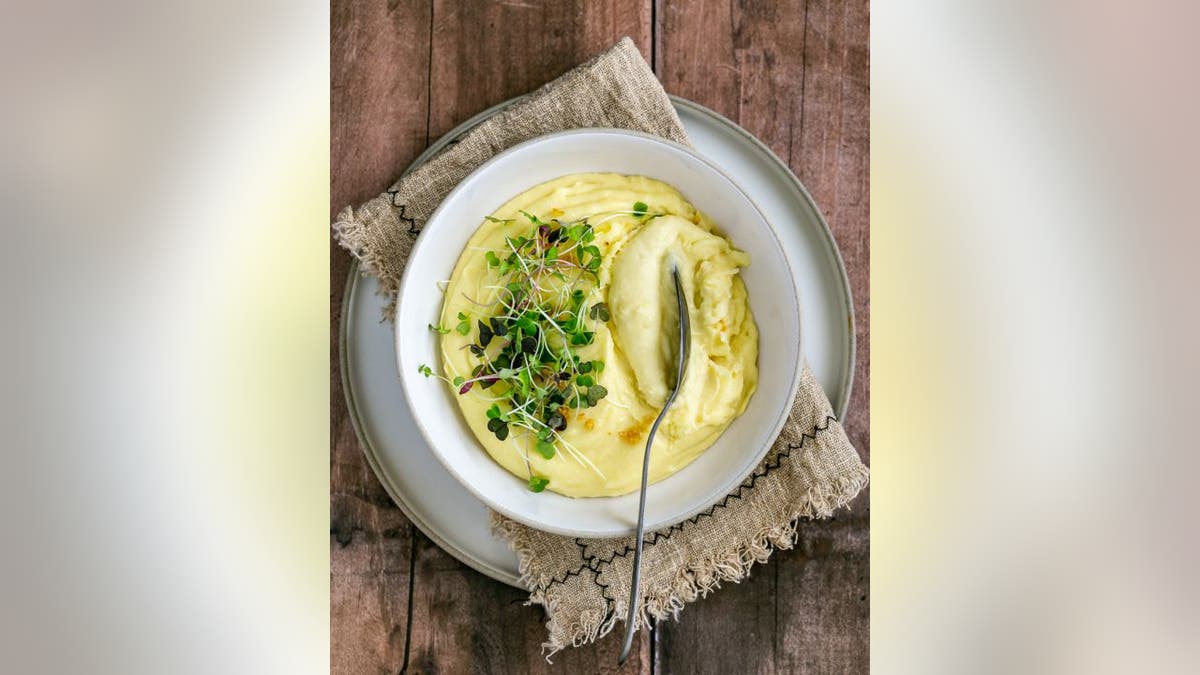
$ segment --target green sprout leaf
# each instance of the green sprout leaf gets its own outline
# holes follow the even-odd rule
[[[427,378],[433,375],[432,369],[428,366],[424,364],[420,364],[418,368],[419,373],[423,375]]]
[[[594,245],[589,245],[581,248],[579,257],[581,266],[590,271],[595,271],[601,266],[602,260],[600,249]]]
[[[592,407],[598,404],[599,401],[605,397],[608,393],[607,388],[597,384],[588,387],[587,394],[588,407]]]
[[[554,456],[556,451],[553,443],[539,440],[536,445],[536,449],[539,454],[546,459],[552,459]]]
[[[526,336],[521,341],[521,352],[527,354],[534,354],[536,351],[538,346],[538,342],[536,338],[532,336]]]
[[[502,414],[500,410],[499,405],[494,403],[486,412],[486,415],[489,420],[499,418]]]
[[[523,332],[528,335],[533,335],[537,330],[537,324],[534,317],[531,313],[526,313],[517,318],[516,326]]]
[[[428,326],[430,330],[444,335],[450,332],[450,330],[439,325],[429,324]]]
[[[592,306],[589,311],[589,315],[592,319],[596,319],[602,322],[607,322],[610,318],[610,311],[606,303],[601,302]]]
[[[531,475],[529,479],[529,489],[535,493],[539,493],[543,491],[549,483],[549,479],[544,477],[536,476]]]
[[[497,438],[497,439],[502,441],[506,440],[509,434],[509,428],[507,423],[502,419],[497,417],[488,420],[487,427]]]
[[[645,215],[648,210],[648,206],[644,202],[638,201],[633,206],[633,211],[636,216],[641,216]]]

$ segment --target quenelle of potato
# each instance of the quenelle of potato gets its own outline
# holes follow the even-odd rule
[[[567,423],[558,438],[572,449],[547,459],[532,450],[536,439],[529,433],[511,433],[502,441],[488,427],[488,408],[504,405],[503,385],[454,395],[466,421],[485,450],[498,464],[525,481],[531,474],[549,479],[545,488],[572,497],[618,496],[639,489],[645,437],[674,383],[677,318],[676,295],[669,269],[677,264],[691,315],[692,347],[683,384],[656,437],[650,463],[650,482],[661,480],[682,469],[708,448],[745,408],[757,385],[758,333],[739,271],[751,260],[719,233],[718,228],[671,186],[646,177],[611,174],[575,174],[535,186],[504,204],[480,225],[463,252],[446,287],[441,326],[459,325],[459,315],[484,319],[498,295],[496,272],[486,259],[487,251],[504,251],[506,237],[531,228],[522,211],[546,221],[572,222],[587,218],[603,258],[595,277],[579,286],[587,292],[586,307],[606,302],[609,321],[591,320],[592,342],[577,349],[582,360],[602,360],[605,368],[594,376],[608,394],[592,407],[561,408]],[[473,327],[465,335],[452,330],[441,337],[444,376],[469,378],[479,361],[468,347],[478,338]],[[647,214],[630,213],[633,204],[645,204]]]

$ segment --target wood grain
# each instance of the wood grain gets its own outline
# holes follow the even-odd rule
[[[844,422],[851,440],[869,465],[870,320],[869,275],[869,16],[867,0],[844,2],[809,0],[805,10],[805,30],[803,58],[803,95],[787,155],[787,162],[816,200],[828,220],[846,265],[855,302],[856,335],[857,341],[855,383],[847,418]],[[865,505],[868,492],[864,491],[857,503]]]
[[[384,190],[428,143],[478,111],[539,86],[626,35],[632,36],[669,90],[726,114],[764,141],[801,178],[828,219],[846,262],[855,299],[858,343],[855,386],[845,426],[865,460],[869,457],[868,0],[842,2],[791,0],[776,3],[661,0],[457,2],[444,0],[336,1],[331,5],[331,217],[346,204],[356,204]],[[545,632],[541,610],[524,606],[525,594],[470,570],[429,541],[404,518],[367,466],[349,421],[338,372],[337,322],[350,257],[333,248],[331,260],[331,673],[422,672],[860,673],[868,671],[869,510],[865,495],[833,520],[802,524],[796,550],[778,552],[742,584],[730,585],[683,610],[679,622],[662,622],[635,642],[635,657],[620,671],[615,666],[620,636],[615,633],[597,644],[563,651],[549,667],[539,653]]]
[[[657,673],[864,673],[869,671],[869,652],[865,641],[869,630],[869,575],[868,530],[857,521],[839,518],[803,526],[795,549],[775,552],[769,565],[756,568],[750,578],[739,584],[726,586],[711,596],[683,610],[679,623],[664,622],[657,627],[660,636],[656,649]]]
[[[861,519],[838,516],[833,519],[803,526],[796,549],[776,553],[773,563],[777,599],[773,657],[778,673],[836,673],[857,674],[869,672],[869,530]]]
[[[855,384],[845,425],[852,441],[869,464],[869,226],[868,183],[869,85],[866,0],[831,2],[797,0],[769,3],[666,2],[657,7],[656,70],[668,91],[704,104],[733,119],[767,144],[805,184],[828,220],[846,262],[855,302],[857,333]],[[869,505],[866,491],[837,521],[801,523],[799,552],[778,552],[768,566],[757,569],[749,580],[687,608],[680,623],[661,623],[656,656],[662,673],[777,672],[802,673],[865,672],[868,657]],[[750,646],[745,649],[728,650],[729,644]]]
[[[334,673],[397,672],[405,666],[410,612],[410,594],[414,529],[372,473],[357,442],[346,406],[338,364],[338,322],[350,258],[335,247],[331,250],[330,317],[331,403],[330,670]],[[331,217],[345,205],[358,203],[384,190],[424,147],[427,135],[429,26],[431,5],[427,1],[390,5],[383,2],[339,2],[331,5]]]
[[[428,143],[428,119],[431,0],[388,2],[380,0],[355,0],[331,3],[331,217],[345,205],[360,203],[385,191]]]
[[[553,665],[546,662],[540,647],[547,637],[541,608],[525,606],[528,593],[494,581],[458,563],[425,537],[419,535],[416,558],[412,629],[413,633],[409,673],[649,673],[652,655],[649,643],[643,638],[635,642],[633,654],[623,668],[618,668],[619,638],[611,638],[577,648],[564,650],[553,657]]]
[[[519,2],[457,2],[453,0],[435,0],[433,38],[430,131],[432,139],[441,136],[463,120],[492,105],[535,89],[581,62],[600,53],[623,36],[631,36],[648,59],[651,33],[650,4],[642,0],[615,0],[611,2],[589,2],[585,0],[523,0]]]

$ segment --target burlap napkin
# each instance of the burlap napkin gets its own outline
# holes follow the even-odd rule
[[[806,365],[796,364],[803,371],[800,388],[786,425],[761,466],[733,492],[701,514],[668,529],[647,534],[643,560],[642,603],[637,619],[640,626],[651,616],[662,619],[726,581],[741,581],[755,562],[765,562],[774,548],[789,548],[794,542],[797,519],[826,517],[849,502],[867,483],[868,471],[849,442],[826,397]],[[383,292],[394,298],[408,255],[421,227],[447,193],[473,169],[502,150],[534,137],[566,129],[586,127],[626,128],[650,133],[691,145],[667,95],[631,41],[627,37],[605,53],[517,101],[470,132],[422,166],[397,181],[390,190],[356,209],[344,208],[333,225],[336,240],[360,260],[364,271],[378,278]],[[492,525],[517,553],[523,581],[530,590],[530,602],[542,605],[548,614],[548,652],[589,642],[607,633],[626,614],[632,563],[633,538],[599,540],[571,538],[538,531],[493,513]]]

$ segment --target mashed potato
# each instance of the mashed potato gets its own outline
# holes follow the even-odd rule
[[[504,249],[504,236],[529,227],[520,212],[567,221],[588,217],[603,257],[598,286],[589,289],[588,303],[607,302],[611,313],[608,323],[594,322],[594,342],[578,350],[582,359],[602,359],[606,366],[598,380],[609,392],[595,407],[565,411],[569,423],[560,438],[576,452],[560,452],[548,460],[530,450],[531,437],[515,434],[502,441],[488,430],[486,411],[498,398],[494,390],[473,390],[456,398],[471,429],[493,459],[523,480],[532,472],[549,478],[548,489],[573,497],[614,496],[638,489],[646,434],[673,386],[677,313],[671,266],[678,265],[690,312],[692,348],[683,385],[655,440],[650,467],[650,481],[659,481],[684,467],[705,451],[744,409],[757,384],[757,330],[738,270],[751,262],[673,187],[645,177],[610,174],[577,174],[540,184],[511,200],[491,215],[499,221],[521,219],[511,223],[484,221],[463,251],[446,290],[441,325],[454,326],[458,313],[479,314],[478,302],[489,303],[495,296],[495,276],[484,259],[487,251]],[[444,375],[469,377],[476,362],[467,349],[473,338],[452,331],[441,338]],[[637,201],[646,204],[654,219],[626,214]]]

